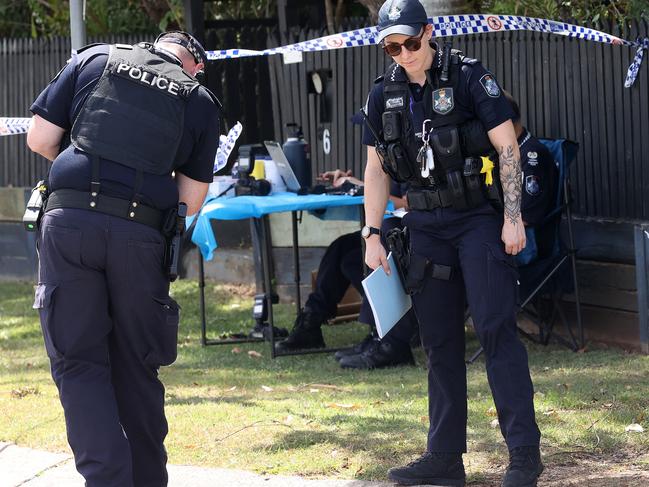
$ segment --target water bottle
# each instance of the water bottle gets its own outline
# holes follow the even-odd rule
[[[308,144],[304,139],[301,126],[295,123],[287,123],[286,126],[289,130],[289,135],[282,148],[291,167],[302,189],[309,189],[312,185],[312,175],[310,153],[310,149]]]

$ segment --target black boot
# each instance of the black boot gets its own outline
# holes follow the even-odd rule
[[[339,361],[341,367],[345,368],[366,369],[370,369],[402,365],[414,365],[414,359],[411,350],[409,346],[397,347],[391,342],[374,339],[366,348],[364,351],[359,354],[342,357]]]
[[[275,347],[277,352],[293,351],[303,349],[324,348],[325,345],[321,330],[321,326],[326,320],[323,316],[313,312],[305,307],[297,316],[294,326],[286,340],[276,343]]]
[[[544,467],[541,461],[539,447],[519,447],[510,450],[510,462],[502,482],[502,487],[536,487],[538,478],[543,471]]]
[[[370,344],[374,338],[370,333],[359,343],[350,348],[339,350],[334,354],[335,360],[339,361],[344,357],[358,354],[362,353]]]
[[[400,485],[427,485],[461,487],[465,487],[465,472],[461,454],[457,453],[442,453],[426,452],[421,457],[404,467],[393,468],[388,471],[388,478]]]

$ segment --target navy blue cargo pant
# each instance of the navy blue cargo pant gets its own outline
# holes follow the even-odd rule
[[[410,232],[412,253],[425,257],[435,263],[453,267],[451,280],[427,278],[421,292],[412,297],[419,324],[421,340],[428,360],[428,384],[429,416],[428,451],[457,453],[466,452],[467,395],[464,318],[465,303],[468,302],[476,333],[485,351],[487,375],[498,414],[501,431],[510,449],[521,446],[539,446],[540,433],[535,421],[533,401],[533,388],[529,372],[526,350],[517,335],[515,312],[517,296],[516,284],[517,272],[501,241],[502,217],[488,204],[478,208],[462,212],[450,208],[427,211],[410,211],[403,220]]]
[[[168,296],[169,284],[163,272],[164,239],[158,231],[141,224],[95,212],[77,209],[58,209],[47,213],[42,220],[39,243],[40,265],[34,307],[39,309],[46,349],[51,363],[51,373],[58,388],[65,415],[69,443],[73,451],[77,469],[84,477],[88,487],[159,487],[167,485],[166,454],[163,442],[168,430],[164,412],[164,388],[158,378],[158,368],[175,361],[179,313],[177,304]]]

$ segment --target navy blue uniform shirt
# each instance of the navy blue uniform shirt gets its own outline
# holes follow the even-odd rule
[[[487,131],[515,117],[512,108],[499,87],[495,90],[494,86],[498,86],[493,76],[477,61],[461,70],[457,90],[454,94],[455,105],[454,112],[460,111],[465,120],[477,118],[481,121]],[[382,114],[384,110],[383,93],[383,80],[375,84],[369,95],[366,110],[370,122],[378,135],[382,130]],[[411,98],[410,109],[416,133],[419,138],[423,121],[427,118],[423,97],[425,91],[424,87],[416,83],[409,83]],[[375,146],[375,139],[365,122],[362,143],[369,146]],[[438,49],[432,66],[437,66],[436,59],[440,54]],[[438,48],[434,42],[433,47]]]
[[[554,159],[547,147],[534,137],[525,129],[518,140],[521,157],[521,164],[523,175],[523,185],[521,211],[523,220],[527,226],[535,226],[542,222],[555,206],[557,193],[556,183],[558,178],[558,170],[555,164]]]
[[[109,45],[98,45],[87,50],[79,57],[73,56],[67,65],[36,99],[29,110],[69,132],[83,104],[101,76],[108,59]],[[214,160],[219,137],[219,112],[208,93],[201,87],[193,91],[186,104],[183,134],[176,157],[176,171],[192,179],[208,183],[212,181]],[[51,190],[66,188],[89,192],[91,171],[90,158],[86,153],[68,145],[57,157],[50,168],[49,183]],[[135,170],[110,160],[101,159],[100,169],[101,193],[110,196],[128,199],[132,198],[135,181]],[[141,193],[143,203],[162,210],[176,206],[178,202],[178,188],[171,175],[145,174]],[[79,61],[80,57],[84,59],[83,65]]]

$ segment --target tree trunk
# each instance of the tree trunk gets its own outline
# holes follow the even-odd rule
[[[467,0],[420,0],[426,11],[429,17],[463,13],[471,13],[472,7],[471,2]]]
[[[370,19],[373,24],[376,24],[378,19],[378,12],[381,6],[384,2],[384,0],[358,0],[358,3],[362,4],[368,10]]]
[[[335,33],[335,17],[334,13],[333,4],[332,5],[333,0],[324,0],[325,4],[325,9],[327,28],[328,32],[330,35]]]
[[[345,12],[345,5],[344,0],[337,0],[337,2],[335,12],[335,26],[337,30],[341,30],[340,29],[343,19]]]

